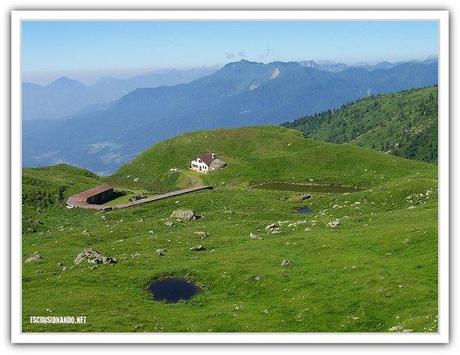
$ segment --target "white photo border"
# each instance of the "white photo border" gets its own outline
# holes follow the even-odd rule
[[[270,11],[261,10],[251,11],[244,10],[194,11],[129,11],[11,11],[11,191],[11,343],[116,343],[199,344],[208,343],[261,344],[278,343],[291,344],[346,343],[350,344],[363,343],[449,343],[449,337],[449,14],[448,10],[410,11],[293,11],[274,10]],[[353,21],[358,20],[439,21],[439,69],[438,73],[439,103],[439,112],[438,121],[439,133],[438,182],[439,186],[438,231],[438,333],[432,333],[232,333],[90,333],[86,332],[40,333],[22,332],[22,238],[21,225],[22,221],[21,182],[22,175],[21,96],[21,24],[23,20],[52,21],[102,21],[106,20],[131,21],[151,20],[160,21],[188,21],[243,20],[262,21],[266,20],[283,21],[299,20],[312,21],[334,20]]]

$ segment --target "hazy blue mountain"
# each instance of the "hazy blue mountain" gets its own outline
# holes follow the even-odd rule
[[[354,68],[360,68],[365,69],[369,71],[380,69],[390,69],[403,64],[410,63],[430,64],[437,63],[437,56],[430,56],[423,60],[415,60],[407,61],[391,62],[385,61],[379,62],[375,64],[369,64],[365,62],[361,63],[357,63],[349,65],[332,61],[324,60],[315,61],[311,60],[306,60],[298,62],[301,66],[310,68],[332,72],[338,72],[343,71],[347,69]]]
[[[339,72],[349,68],[349,66],[343,63],[337,63],[332,61],[328,61],[324,60],[320,61],[306,60],[307,61],[302,61],[298,62],[301,66],[315,69],[333,72]]]
[[[77,81],[62,77],[45,86],[29,83],[22,83],[22,116],[24,120],[33,120],[37,119],[41,120],[45,119],[50,120],[59,119],[68,115],[76,112],[86,106],[97,103],[100,99],[97,94],[92,88]]]
[[[23,141],[23,164],[29,166],[67,162],[99,172],[111,172],[128,160],[154,143],[187,131],[223,127],[232,127],[280,123],[310,114],[338,107],[371,94],[394,92],[410,88],[429,86],[437,83],[437,63],[405,63],[389,69],[378,69],[371,71],[361,68],[351,68],[338,72],[332,72],[305,67],[293,62],[256,63],[243,60],[225,65],[220,71],[185,84],[152,88],[136,89],[110,105],[106,109],[84,112],[72,119],[53,124],[41,125],[39,134],[35,125],[24,125],[24,131],[28,138]]]
[[[198,68],[186,70],[163,70],[124,79],[119,79],[108,77],[102,78],[93,85],[89,86],[63,76],[47,85],[39,85],[25,82],[22,86],[22,120],[46,120],[67,119],[74,115],[80,116],[82,112],[89,111],[93,109],[98,110],[102,107],[107,107],[110,102],[118,99],[137,88],[152,88],[167,85],[176,85],[182,83],[187,83],[196,79],[215,72],[217,68]]]
[[[201,77],[214,73],[219,68],[211,67],[204,67],[202,68],[196,68],[188,70],[182,70],[170,69],[152,72],[147,74],[139,75],[124,79],[119,79],[108,77],[104,77],[98,80],[92,87],[98,91],[102,95],[103,95],[106,101],[111,101],[117,99],[138,88],[152,88],[162,86],[171,86],[190,82]]]

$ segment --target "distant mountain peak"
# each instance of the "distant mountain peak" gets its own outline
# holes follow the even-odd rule
[[[242,66],[251,65],[263,64],[263,63],[251,61],[243,59],[241,59],[241,60],[233,62],[230,62],[223,66],[225,67],[222,68],[234,67],[238,67]]]
[[[51,82],[48,86],[51,87],[68,87],[85,86],[85,85],[78,81],[71,79],[67,77],[63,76]]]
[[[244,64],[259,64],[259,62],[250,61],[245,59],[240,59],[242,60],[237,61],[237,63]]]

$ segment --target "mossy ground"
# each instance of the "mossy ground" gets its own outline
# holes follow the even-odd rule
[[[130,188],[132,179],[120,175],[105,180],[66,166],[24,170],[24,190],[28,196],[23,206],[23,258],[37,251],[44,259],[35,263],[23,263],[23,331],[77,331],[187,331],[374,332],[384,332],[389,330],[429,332],[437,331],[437,181],[435,165],[410,161],[355,147],[334,145],[304,140],[324,157],[334,151],[341,160],[333,170],[334,158],[328,159],[331,169],[325,172],[324,165],[302,171],[301,164],[285,171],[286,160],[279,160],[272,173],[260,169],[261,182],[268,179],[294,181],[343,181],[344,185],[367,185],[367,190],[345,194],[314,194],[310,200],[300,201],[297,193],[259,190],[246,187],[255,181],[257,174],[251,169],[244,178],[242,171],[232,176],[231,166],[214,175],[208,174],[202,178],[217,185],[214,190],[195,193],[127,209],[103,213],[87,210],[64,208],[63,203],[66,196],[104,181],[118,181],[120,187]],[[185,276],[203,287],[203,292],[189,301],[172,304],[154,302],[147,290],[148,281],[166,275]],[[87,245],[119,261],[114,265],[101,265],[94,269],[91,264],[73,265],[76,255]],[[83,315],[87,317],[86,325],[46,325],[28,324],[31,315]],[[164,224],[174,209],[193,209],[202,218],[168,227]],[[282,222],[280,235],[268,233],[264,227],[277,221],[303,222],[294,227]],[[164,164],[165,172],[156,170],[164,184],[154,190],[168,189],[171,180],[163,179],[174,160]],[[314,211],[309,215],[298,215],[295,208],[308,205]],[[281,129],[291,147],[297,134]],[[139,179],[147,191],[152,185],[145,172]],[[202,243],[207,250],[194,253],[189,247]],[[327,227],[327,223],[337,218],[342,222],[336,229]],[[51,197],[45,207],[40,201],[45,191]],[[233,151],[223,148],[222,153],[232,162]],[[154,251],[159,248],[166,249],[166,255],[159,258]],[[209,236],[201,240],[196,231],[207,231]],[[355,170],[346,169],[346,154]],[[250,239],[249,233],[255,233],[263,239]],[[134,161],[130,169],[141,172]],[[281,267],[283,258],[291,263]],[[263,128],[259,134],[268,138]]]

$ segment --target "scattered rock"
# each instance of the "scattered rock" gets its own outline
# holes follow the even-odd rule
[[[333,228],[337,228],[338,225],[340,225],[340,220],[338,219],[336,219],[327,223],[327,227]]]
[[[305,224],[308,222],[305,220],[301,220],[299,221],[293,222],[289,224],[288,223],[288,227],[298,227],[300,225]]]
[[[265,230],[269,231],[269,232],[278,227],[278,224],[274,223],[270,224],[265,227]]]
[[[66,271],[67,269],[67,268],[62,262],[58,262],[57,266],[63,271]]]
[[[174,223],[173,222],[168,220],[168,221],[165,222],[165,226],[169,227],[173,227],[174,225]]]
[[[281,263],[282,268],[283,267],[287,267],[291,265],[291,262],[286,259],[283,259]]]
[[[302,194],[299,196],[299,200],[306,200],[311,198],[311,195],[309,194]]]
[[[217,158],[218,159],[214,159],[210,165],[209,168],[210,171],[215,171],[223,168],[227,165],[225,161],[222,160]]]
[[[250,239],[256,240],[260,240],[263,238],[261,237],[260,236],[256,234],[251,232],[249,235]]]
[[[162,248],[158,248],[160,249],[156,249],[156,251],[155,251],[158,257],[159,256],[165,256],[166,250]]]
[[[26,258],[25,262],[27,263],[32,262],[37,262],[43,259],[43,258],[38,252],[34,252],[32,255],[27,258]]]
[[[106,256],[101,254],[97,251],[91,248],[85,248],[78,254],[74,261],[75,264],[77,265],[83,262],[86,262],[96,264],[112,264],[117,263],[117,262],[116,258]]]
[[[181,220],[186,220],[190,221],[191,220],[195,220],[199,217],[191,210],[177,210],[173,211],[170,217],[171,218],[175,218]]]
[[[207,237],[208,236],[210,235],[206,232],[204,231],[197,231],[193,233],[196,234],[198,236],[202,239]]]
[[[192,247],[191,246],[190,250],[195,251],[203,251],[207,249],[202,245],[197,245]]]
[[[395,326],[394,326],[388,329],[388,331],[393,332],[399,332],[403,330],[403,327],[401,325],[397,325]]]

